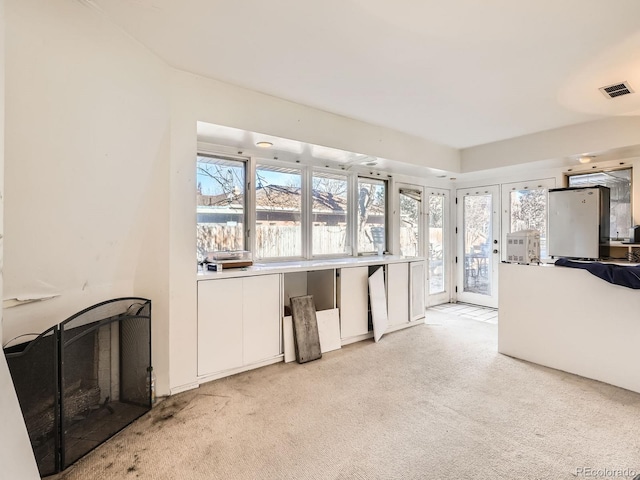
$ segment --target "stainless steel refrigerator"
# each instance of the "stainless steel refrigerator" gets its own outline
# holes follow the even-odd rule
[[[610,191],[608,187],[600,186],[587,187],[549,189],[549,227],[548,236],[549,245],[548,252],[551,257],[565,257],[587,259],[597,259],[609,256],[610,223]]]

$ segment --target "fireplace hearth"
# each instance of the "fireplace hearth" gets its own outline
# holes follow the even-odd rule
[[[106,301],[85,309],[44,332],[31,341],[4,348],[8,364],[41,476],[57,473],[67,467],[149,410],[152,406],[151,383],[151,301],[144,298],[128,297]]]

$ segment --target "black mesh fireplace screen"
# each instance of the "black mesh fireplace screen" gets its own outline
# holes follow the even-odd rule
[[[13,346],[5,349],[5,354],[35,456],[37,460],[40,474],[44,476],[58,471],[59,434],[58,395],[58,330],[56,326],[49,329],[30,342]]]
[[[64,469],[146,412],[151,409],[151,301],[146,299],[130,297],[106,301],[84,310],[48,330],[31,342],[6,348],[5,352],[41,475],[45,476]]]

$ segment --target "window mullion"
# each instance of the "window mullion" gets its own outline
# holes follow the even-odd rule
[[[309,259],[312,255],[312,237],[311,214],[313,201],[312,186],[312,171],[310,167],[305,167],[302,172],[302,210],[301,214],[302,230],[302,253],[303,257]]]
[[[246,234],[247,238],[247,250],[251,251],[253,256],[255,259],[256,244],[256,224],[257,220],[256,209],[256,162],[255,157],[249,157],[247,164],[246,183],[247,201],[246,208],[248,213]]]
[[[358,191],[358,176],[352,172],[349,177],[348,205],[349,205],[348,217],[349,221],[349,241],[350,251],[352,256],[357,256],[359,252],[357,247],[358,243],[357,233],[358,229],[358,205],[357,201],[358,197],[357,193]]]

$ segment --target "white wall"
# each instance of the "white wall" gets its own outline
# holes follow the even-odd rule
[[[27,480],[40,478],[30,444],[26,429],[4,355],[0,353],[0,423],[2,427],[0,431],[0,463],[2,470],[0,474],[1,478],[22,479]],[[4,50],[5,29],[4,0],[0,0],[0,291],[2,291],[2,268],[3,248],[2,244],[3,208],[4,134],[4,83],[5,73]],[[2,337],[2,316],[0,312],[0,340]]]
[[[168,144],[170,127],[167,66],[80,1],[6,0],[6,138],[5,169],[6,187],[5,220],[5,299],[57,294],[56,299],[5,309],[3,334],[5,341],[22,332],[39,332],[83,308],[110,298],[131,295],[147,296],[153,300],[154,360],[160,389],[168,389],[168,317],[167,312],[168,270]]]
[[[556,187],[564,187],[566,174],[586,173],[593,170],[624,168],[632,167],[632,186],[633,190],[632,203],[633,222],[640,225],[640,157],[622,157],[599,161],[595,160],[588,164],[580,164],[576,161],[569,165],[551,167],[542,165],[530,164],[527,169],[520,166],[516,168],[504,167],[479,172],[470,179],[456,181],[452,186],[452,191],[455,196],[456,189],[490,185],[501,185],[509,183],[555,178]]]
[[[592,152],[603,152],[607,150],[633,146],[640,144],[640,116],[610,117],[602,120],[565,127],[465,149],[461,151],[461,171],[464,173],[530,163]]]

